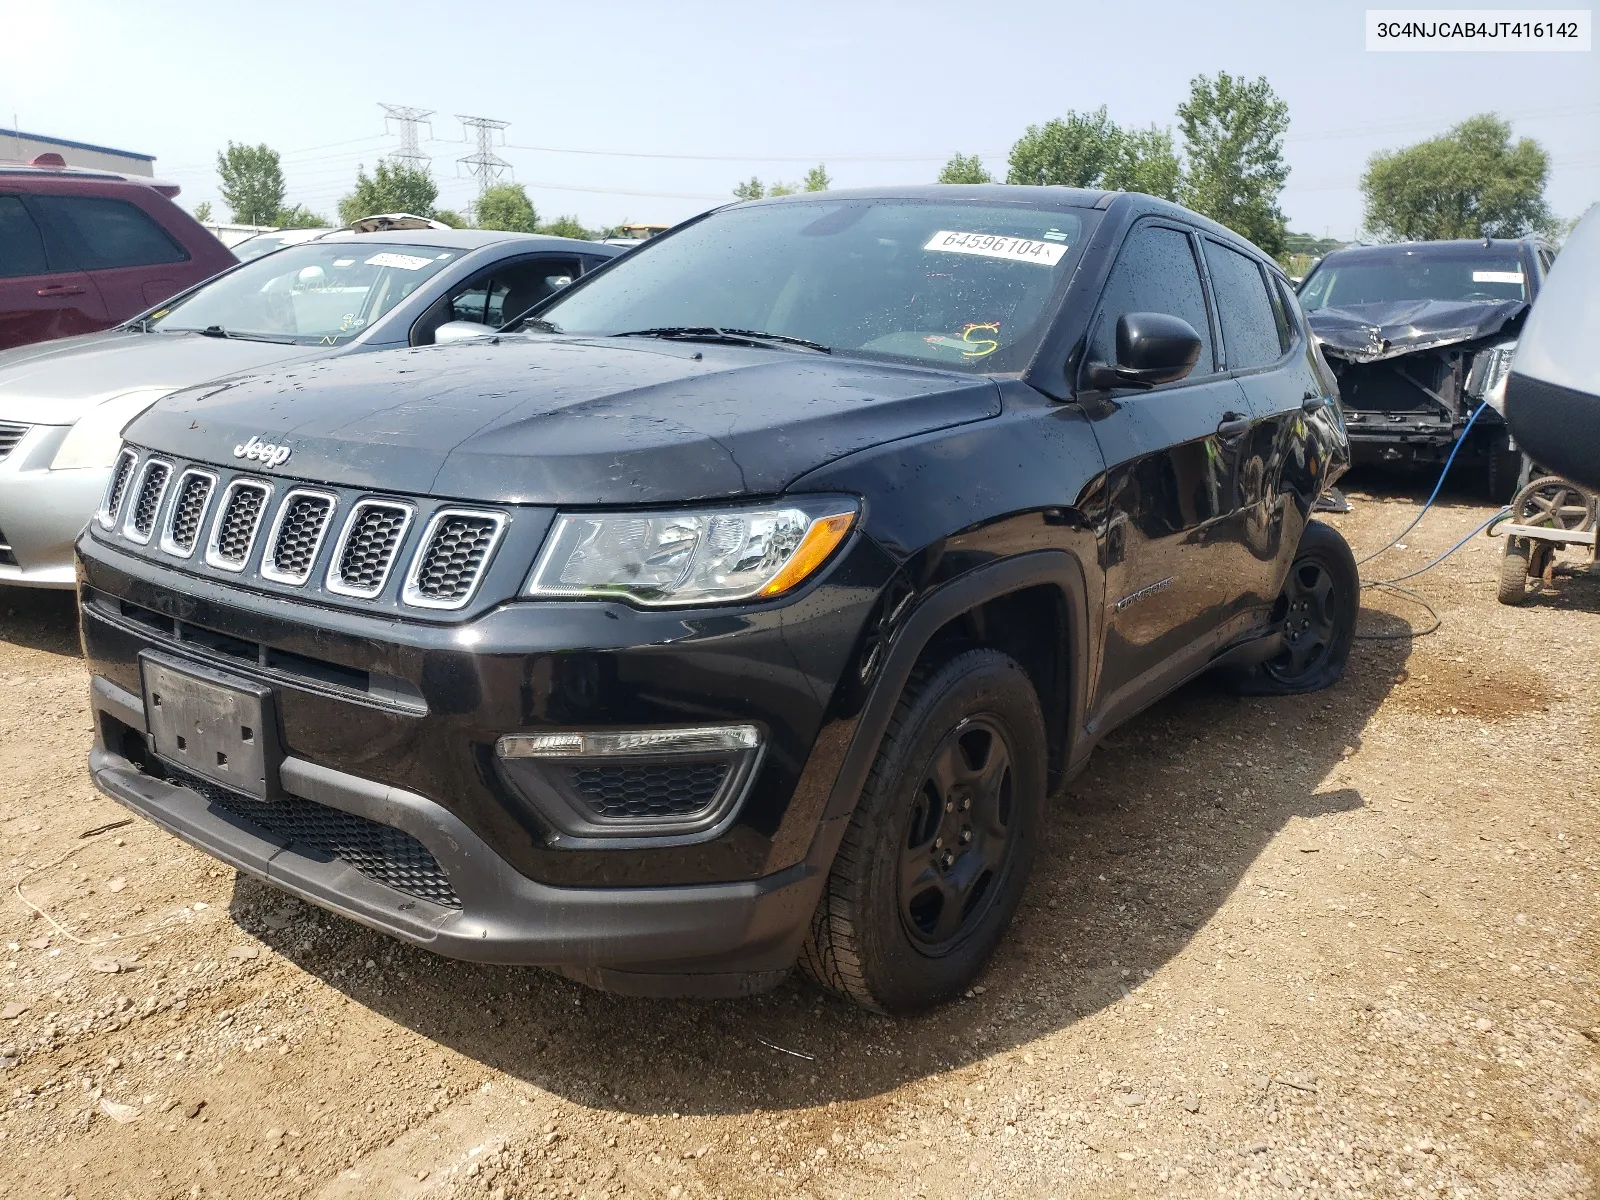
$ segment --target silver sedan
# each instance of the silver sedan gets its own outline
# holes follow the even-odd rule
[[[0,352],[0,584],[71,588],[76,583],[72,544],[104,496],[124,425],[164,396],[180,389],[277,366],[336,355],[432,344],[444,324],[464,321],[494,328],[520,315],[559,287],[621,253],[616,247],[569,239],[489,231],[409,229],[372,235],[345,230],[244,263],[114,330]]]

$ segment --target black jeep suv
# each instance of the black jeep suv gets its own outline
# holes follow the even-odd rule
[[[1343,671],[1359,602],[1354,564],[1342,538],[1307,515],[1348,456],[1332,383],[1286,281],[1269,259],[1222,227],[1148,196],[1028,187],[937,187],[792,197],[730,206],[684,224],[573,285],[496,338],[314,364],[179,392],[132,423],[102,509],[80,540],[82,623],[99,734],[90,765],[99,788],[193,844],[293,894],[446,956],[550,967],[597,986],[648,994],[731,994],[771,985],[799,962],[828,988],[887,1012],[926,1006],[965,989],[997,944],[1022,895],[1047,796],[1110,729],[1194,675],[1219,666],[1240,689],[1283,693],[1328,685]]]

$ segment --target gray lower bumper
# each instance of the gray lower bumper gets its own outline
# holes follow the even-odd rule
[[[196,791],[156,778],[100,743],[90,755],[90,771],[99,790],[205,852],[304,900],[441,955],[478,962],[552,967],[596,986],[655,995],[741,993],[782,978],[797,956],[840,830],[823,827],[811,860],[764,879],[690,886],[586,889],[554,887],[523,877],[450,811],[424,797],[289,757],[282,765],[282,787],[293,795],[402,829],[432,852],[463,904],[451,909],[389,888],[340,861],[320,859],[212,804]],[[92,687],[93,707],[125,725],[144,729],[141,699],[97,676]]]
[[[52,471],[47,468],[70,426],[33,426],[0,465],[0,541],[8,545],[10,561],[0,561],[0,584],[69,589],[75,586],[74,542],[101,502],[110,470],[93,468]]]

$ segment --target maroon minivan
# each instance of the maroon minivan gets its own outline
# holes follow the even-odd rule
[[[58,155],[45,154],[26,165],[0,165],[0,350],[25,344],[106,329],[237,263],[231,252],[171,200],[177,186],[114,173],[66,167]]]

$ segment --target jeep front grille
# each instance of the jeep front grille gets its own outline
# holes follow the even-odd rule
[[[154,530],[157,518],[171,475],[171,464],[160,460],[150,459],[145,463],[126,524],[124,532],[129,539],[142,544],[148,543]]]
[[[231,571],[242,571],[249,557],[271,493],[271,485],[255,480],[237,479],[230,483],[224,494],[207,549],[206,560],[209,565]]]
[[[475,590],[485,565],[505,525],[505,518],[500,514],[448,509],[436,514],[431,521],[412,566],[403,597],[406,603],[422,607],[457,608],[467,603]]]
[[[0,462],[8,457],[29,429],[30,425],[7,422],[0,422]]]
[[[411,506],[392,502],[366,500],[355,505],[336,546],[327,581],[328,590],[342,595],[364,598],[374,597],[382,591],[413,515]]]
[[[113,528],[137,459],[136,453],[130,449],[124,449],[118,454],[108,485],[105,502],[99,517],[102,527],[108,530]]]
[[[161,548],[169,553],[185,558],[192,553],[199,539],[205,516],[217,482],[215,475],[190,468],[181,476],[165,531],[161,540]]]
[[[310,575],[336,503],[335,497],[326,493],[297,489],[287,494],[279,510],[261,567],[261,574],[268,579],[297,586],[304,584]]]

